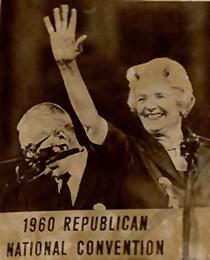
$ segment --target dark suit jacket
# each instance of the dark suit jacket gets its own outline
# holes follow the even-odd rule
[[[166,191],[159,182],[160,177],[165,177],[169,179],[173,185],[173,189],[181,207],[184,199],[186,180],[186,174],[176,170],[169,156],[161,144],[156,141],[151,135],[145,133],[145,135],[140,139],[125,135],[122,131],[111,125],[109,125],[109,132],[104,144],[106,151],[115,162],[117,169],[121,168],[120,172],[123,176],[121,182],[119,202],[121,208],[167,208],[169,197]],[[198,159],[197,170],[193,180],[193,195],[192,199],[193,205],[197,207],[202,206],[210,206],[210,140],[200,137],[200,146],[197,151],[198,155]]]
[[[118,178],[112,167],[112,162],[104,156],[103,152],[98,149],[98,154],[94,153],[89,153],[86,168],[84,173],[73,209],[93,209],[94,204],[101,203],[108,209],[118,208],[118,197],[119,191]],[[0,211],[10,212],[13,211],[35,211],[60,210],[58,195],[57,183],[55,181],[50,175],[45,175],[32,182],[28,182],[19,184],[14,181],[5,187],[4,191],[1,195],[0,207]]]

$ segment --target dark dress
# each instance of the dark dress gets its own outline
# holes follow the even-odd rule
[[[185,193],[186,175],[184,172],[180,172],[176,170],[168,154],[160,143],[159,143],[149,134],[144,134],[140,140],[131,136],[125,135],[122,131],[111,125],[109,125],[109,131],[106,139],[104,145],[107,151],[118,166],[116,168],[121,169],[120,172],[124,174],[122,180],[121,178],[120,207],[127,209],[150,208],[168,208],[169,197],[163,186],[159,182],[159,180],[162,176],[168,178],[172,184],[174,192],[180,206],[182,207]],[[197,207],[210,206],[210,140],[199,137],[200,145],[197,151],[198,161],[196,174],[193,178],[193,191],[192,204]],[[190,131],[185,129],[185,138],[189,135]]]

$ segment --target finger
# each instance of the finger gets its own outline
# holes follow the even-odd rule
[[[77,18],[77,11],[76,9],[72,9],[71,11],[71,15],[69,25],[69,32],[73,35],[75,35],[76,28]]]
[[[61,24],[62,26],[61,22],[61,19],[60,12],[59,8],[54,8],[53,10],[55,23],[55,27],[57,31],[61,29]]]
[[[50,20],[49,16],[45,16],[47,17],[44,17],[43,21],[44,21],[45,26],[49,34],[53,33],[54,31],[54,29]]]
[[[62,29],[67,29],[68,14],[69,10],[69,6],[67,5],[61,5],[61,9],[62,21]]]
[[[88,37],[85,35],[81,35],[83,36],[80,36],[77,40],[75,44],[75,48],[76,52],[77,52],[81,53],[83,49],[83,44],[84,40]]]

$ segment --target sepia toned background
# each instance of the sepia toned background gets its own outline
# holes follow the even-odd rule
[[[135,127],[140,122],[130,112],[126,104],[128,89],[125,74],[129,66],[145,62],[156,57],[169,57],[181,63],[187,70],[193,85],[197,102],[195,107],[187,121],[188,125],[199,134],[210,137],[209,127],[210,123],[210,107],[209,103],[210,91],[209,85],[210,51],[210,3],[206,2],[145,2],[134,0],[71,0],[72,6],[78,8],[78,35],[87,34],[88,37],[84,45],[84,53],[79,57],[78,62],[83,76],[100,114],[126,132],[137,135],[141,134],[141,126]],[[69,1],[61,0],[2,0],[1,24],[0,73],[0,161],[19,156],[21,152],[19,146],[16,125],[25,111],[35,104],[46,101],[58,103],[71,113],[71,108],[63,85],[62,80],[51,53],[48,36],[43,23],[43,17],[50,14],[52,9],[64,3],[69,3]]]

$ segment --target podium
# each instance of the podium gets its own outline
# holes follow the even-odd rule
[[[104,210],[99,207],[99,209],[86,211],[59,211],[37,212],[3,213],[0,214],[0,260],[18,259],[45,260],[45,259],[56,260],[85,260],[89,259],[94,260],[136,260],[134,259],[143,260],[182,260],[182,223],[183,209],[115,210]],[[192,210],[192,225],[190,241],[190,260],[205,260],[210,259],[210,208],[196,208]]]

